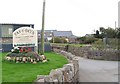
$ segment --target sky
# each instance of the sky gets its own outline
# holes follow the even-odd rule
[[[120,0],[46,0],[45,17],[45,30],[51,30],[68,31],[72,31],[74,35],[79,36],[84,36],[85,34],[89,34],[94,33],[94,30],[98,30],[100,26],[101,27],[106,27],[104,28],[110,27],[115,28],[115,21],[118,22],[118,1]],[[0,0],[0,23],[20,23],[29,24],[33,24],[35,25],[35,29],[40,30],[42,27],[42,10],[43,0]]]

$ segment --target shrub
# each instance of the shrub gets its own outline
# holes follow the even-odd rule
[[[67,43],[67,42],[66,38],[60,37],[54,37],[54,43]],[[53,39],[51,39],[50,41],[52,44],[53,40]]]
[[[86,36],[78,38],[80,42],[80,43],[85,44],[91,44],[98,40],[98,38],[92,37],[84,37]]]

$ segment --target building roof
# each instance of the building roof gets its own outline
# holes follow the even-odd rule
[[[52,37],[53,33],[53,31],[58,31],[56,30],[45,30],[44,33],[44,38],[51,37]],[[41,37],[41,30],[37,30],[38,32],[38,36]]]
[[[58,30],[44,30],[44,32],[48,32],[51,33]],[[39,34],[40,32],[41,34],[41,30],[37,30]]]
[[[68,37],[73,36],[72,31],[54,31],[53,34],[55,36]]]
[[[45,32],[53,32],[58,30],[45,30]]]
[[[0,23],[0,25],[35,25],[33,24],[29,24],[17,23]]]
[[[45,39],[47,37],[52,37],[52,35],[56,37],[66,37],[73,38],[77,38],[77,36],[74,36],[72,33],[72,31],[63,31],[51,30],[47,30],[43,31],[45,32],[45,37],[44,35]],[[41,30],[37,30],[40,38],[41,35]]]
[[[68,38],[77,38],[77,36],[73,35]]]

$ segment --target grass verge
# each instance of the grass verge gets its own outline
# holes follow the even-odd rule
[[[70,46],[81,47],[86,45],[84,44],[69,44],[65,43],[67,44],[63,43],[51,43],[53,45],[64,46],[68,45]]]
[[[51,70],[52,69],[61,68],[63,65],[68,63],[67,59],[63,56],[59,54],[57,54],[54,52],[47,52],[46,54],[45,52],[45,56],[51,61],[49,61],[45,63],[39,63],[35,64],[27,63],[23,64],[25,63],[16,63],[4,61],[2,61],[2,82],[32,82],[36,79],[37,75],[48,75]],[[2,60],[6,54],[7,53],[2,53],[2,58],[3,56]]]

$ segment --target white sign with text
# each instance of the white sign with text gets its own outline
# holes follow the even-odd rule
[[[32,29],[34,28],[28,27],[22,27],[18,29],[13,32],[13,47],[17,47],[15,46],[20,47],[33,47],[37,46],[37,30]]]

